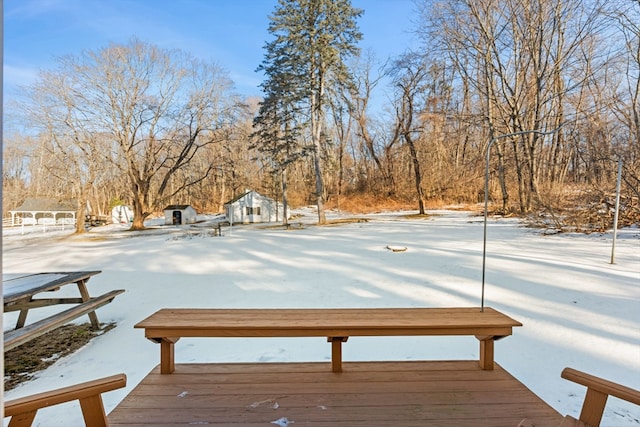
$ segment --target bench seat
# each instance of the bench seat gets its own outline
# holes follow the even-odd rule
[[[65,324],[83,315],[91,313],[97,309],[109,303],[119,294],[124,292],[124,290],[114,290],[100,296],[92,298],[87,301],[56,314],[23,327],[9,331],[4,332],[4,347],[5,351],[12,349]]]
[[[332,344],[332,368],[334,372],[341,372],[341,345],[351,336],[475,336],[480,342],[480,365],[482,369],[493,370],[493,344],[495,340],[511,335],[513,327],[522,326],[519,322],[491,308],[458,307],[452,308],[303,309],[162,309],[135,325],[135,327],[144,329],[147,338],[161,345],[161,372],[167,374],[174,371],[174,345],[181,337],[326,337]]]

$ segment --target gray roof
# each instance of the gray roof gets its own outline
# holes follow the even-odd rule
[[[164,210],[183,210],[191,206],[189,205],[170,205],[166,207],[165,206]]]
[[[69,199],[62,199],[38,197],[31,198],[26,198],[22,205],[11,211],[16,212],[48,212],[46,211],[55,212],[67,212],[65,211],[75,212],[77,208],[77,201]]]
[[[248,194],[251,193],[252,190],[248,190],[243,193],[242,193],[238,196],[237,196],[225,203],[225,205],[229,205],[236,202],[241,199]]]
[[[241,199],[247,195],[253,192],[254,193],[260,197],[267,200],[272,200],[272,199],[254,190],[248,190],[243,193],[232,199],[224,203],[224,206],[230,205]]]

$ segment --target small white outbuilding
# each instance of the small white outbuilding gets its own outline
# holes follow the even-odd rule
[[[170,205],[164,208],[165,225],[181,225],[192,224],[196,222],[197,213],[195,209],[189,205]]]
[[[247,190],[246,192],[224,204],[226,220],[231,224],[236,223],[249,223],[272,222],[281,221],[283,218],[283,208],[282,204],[253,190]]]
[[[112,208],[111,217],[111,222],[114,224],[127,224],[133,221],[133,211],[131,207],[126,205],[117,205]]]

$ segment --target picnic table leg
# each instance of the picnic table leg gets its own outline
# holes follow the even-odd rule
[[[349,337],[328,337],[326,341],[331,342],[332,346],[332,372],[337,373],[342,372],[342,348],[341,344],[347,341]]]
[[[480,343],[479,366],[484,370],[494,370],[494,336],[476,336]]]
[[[17,329],[21,328],[25,325],[28,312],[28,309],[21,309],[17,320],[15,329]]]
[[[76,282],[81,295],[82,301],[86,302],[90,300],[90,295],[87,288],[85,279]],[[93,329],[97,330],[100,329],[100,324],[95,311],[90,311],[88,315]]]

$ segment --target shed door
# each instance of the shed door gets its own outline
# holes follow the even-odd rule
[[[261,222],[261,210],[259,206],[257,207],[246,207],[246,214],[248,218],[248,222],[250,223]]]
[[[182,212],[178,210],[172,212],[172,221],[173,225],[181,225],[182,223]]]

